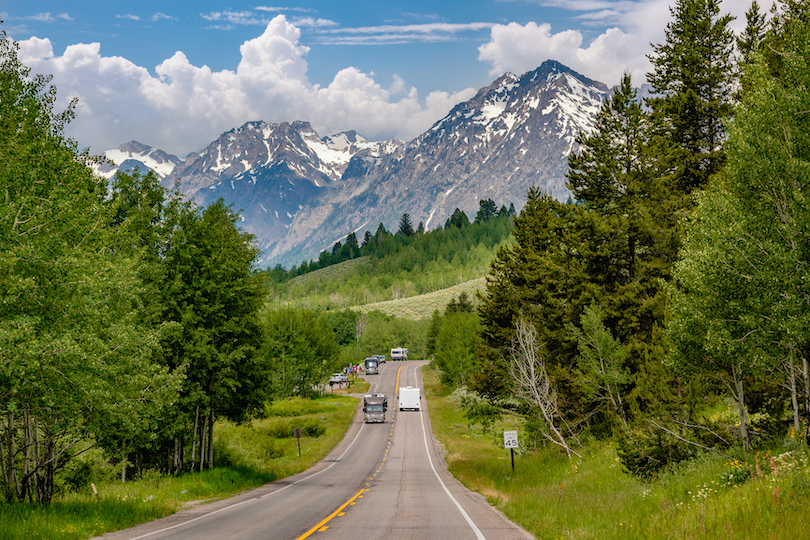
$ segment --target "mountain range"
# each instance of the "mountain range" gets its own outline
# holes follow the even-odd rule
[[[535,185],[561,200],[570,196],[564,182],[568,156],[575,148],[578,133],[591,131],[597,111],[610,92],[608,86],[585,77],[551,59],[521,77],[508,72],[451,111],[413,141],[369,141],[353,130],[320,138],[307,121],[273,124],[255,120],[224,133],[199,153],[189,154],[185,160],[133,141],[103,154],[113,163],[98,171],[110,177],[118,168],[127,170],[137,166],[154,170],[166,187],[177,186],[201,206],[222,198],[242,215],[244,229],[254,234],[263,253],[262,266],[288,265],[314,258],[354,230],[360,238],[365,230],[375,231],[380,223],[394,232],[402,215],[408,212],[414,225],[421,221],[427,229],[441,226],[457,207],[473,216],[481,199],[493,199],[498,206],[513,204],[520,210],[529,187]]]

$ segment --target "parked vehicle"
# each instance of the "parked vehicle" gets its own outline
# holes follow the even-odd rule
[[[365,374],[378,374],[378,359],[373,356],[365,359],[364,364],[365,362]]]
[[[330,385],[335,384],[340,384],[348,382],[348,378],[344,373],[340,373],[336,372],[331,375],[329,380]]]
[[[372,355],[372,357],[374,357],[378,359],[378,363],[386,363],[386,359],[385,355]]]
[[[385,413],[387,409],[387,397],[383,394],[370,394],[364,396],[364,405],[363,409],[364,413],[364,419],[365,423],[378,422],[385,422]]]
[[[421,410],[421,389],[410,386],[399,388],[399,403],[398,407],[400,411],[407,409],[417,410],[417,411]]]
[[[408,348],[396,347],[398,348],[392,348],[390,356],[392,360],[407,360]]]

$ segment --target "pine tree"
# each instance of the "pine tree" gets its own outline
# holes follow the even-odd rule
[[[746,27],[742,35],[736,38],[736,42],[737,48],[741,56],[742,63],[749,63],[752,59],[752,54],[760,50],[765,35],[766,27],[765,15],[760,12],[760,5],[754,0],[746,14]]]
[[[495,202],[491,199],[479,200],[479,209],[474,220],[474,223],[479,223],[490,220],[498,215],[498,211]]]
[[[414,231],[409,214],[406,213],[402,215],[399,223],[399,227],[398,234],[405,237],[410,237],[414,235]]]
[[[675,6],[670,9],[674,20],[666,25],[666,43],[653,45],[654,53],[649,56],[655,70],[646,76],[653,89],[654,96],[646,101],[652,109],[655,128],[655,145],[662,173],[670,177],[674,186],[687,193],[705,186],[710,176],[719,171],[724,162],[723,142],[725,138],[724,123],[732,114],[731,93],[734,87],[732,57],[734,38],[727,25],[734,19],[730,15],[719,16],[719,0],[677,0]]]

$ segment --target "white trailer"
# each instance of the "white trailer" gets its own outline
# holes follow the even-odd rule
[[[419,411],[421,408],[421,393],[420,388],[415,388],[411,386],[399,387],[399,395],[398,399],[399,403],[398,407],[400,411],[407,409],[410,409]]]
[[[396,347],[391,349],[391,354],[390,356],[392,360],[407,360],[408,348]]]

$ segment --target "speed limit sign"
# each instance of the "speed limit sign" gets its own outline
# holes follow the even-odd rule
[[[508,449],[511,448],[518,448],[518,433],[515,429],[515,431],[503,431],[504,439],[504,447]]]

